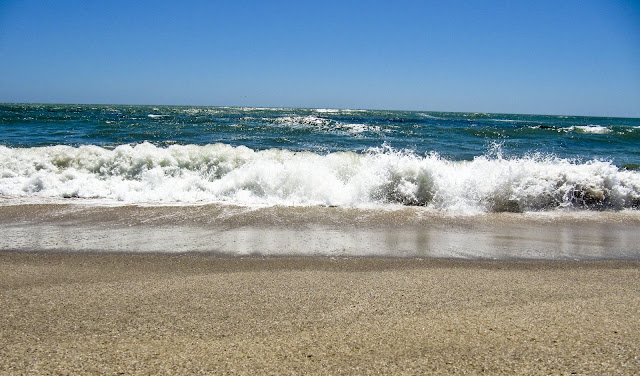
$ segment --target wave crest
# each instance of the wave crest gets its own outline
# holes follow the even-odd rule
[[[449,161],[435,154],[419,156],[407,151],[378,148],[363,154],[344,152],[321,154],[274,149],[261,151],[221,144],[205,145],[172,145],[165,148],[146,143],[135,145],[122,145],[111,150],[96,146],[55,146],[23,149],[0,147],[0,195],[12,197],[46,198],[92,198],[111,202],[165,204],[222,202],[243,205],[319,205],[340,206],[419,205],[441,210],[461,212],[518,212],[574,208],[597,210],[635,208],[640,207],[640,173],[618,168],[609,162],[596,160],[583,163],[554,157],[537,155],[520,158],[504,158],[498,153],[478,157],[471,161]]]

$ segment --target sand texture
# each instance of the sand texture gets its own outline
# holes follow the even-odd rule
[[[462,374],[640,374],[640,263],[631,261],[557,262],[458,261],[426,259],[346,258],[228,258],[199,255],[36,253],[0,252],[0,374]]]

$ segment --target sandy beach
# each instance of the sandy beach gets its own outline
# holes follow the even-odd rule
[[[0,374],[253,374],[463,374],[639,374],[640,368],[640,262],[632,261],[463,261],[430,259],[362,258],[221,257],[203,254],[145,254],[0,252],[0,338]]]

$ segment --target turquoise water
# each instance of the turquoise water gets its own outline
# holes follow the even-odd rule
[[[202,145],[220,143],[262,150],[271,148],[324,153],[339,151],[364,152],[371,148],[385,145],[398,150],[409,150],[419,155],[435,152],[450,160],[469,160],[485,154],[498,144],[505,155],[520,157],[533,153],[552,154],[561,158],[575,158],[585,161],[595,159],[609,160],[618,166],[640,165],[640,119],[526,115],[388,111],[241,108],[142,106],[40,105],[0,105],[0,144],[9,147],[27,147],[61,145],[95,145],[112,147],[123,144],[134,144],[146,141],[158,146],[167,146],[173,144],[191,144]]]
[[[535,211],[567,208],[615,210],[637,208],[640,203],[640,119],[533,115],[351,110],[151,106],[0,104],[0,195],[6,199],[87,199],[134,203],[188,203],[219,202],[243,205],[329,205],[333,206],[420,205],[440,210],[485,211]]]

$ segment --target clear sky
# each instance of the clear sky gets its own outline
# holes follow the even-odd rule
[[[347,108],[595,115],[640,117],[640,1],[603,0],[461,1],[300,1],[170,1],[66,0],[62,1],[0,0],[0,102],[226,105],[245,106]]]

